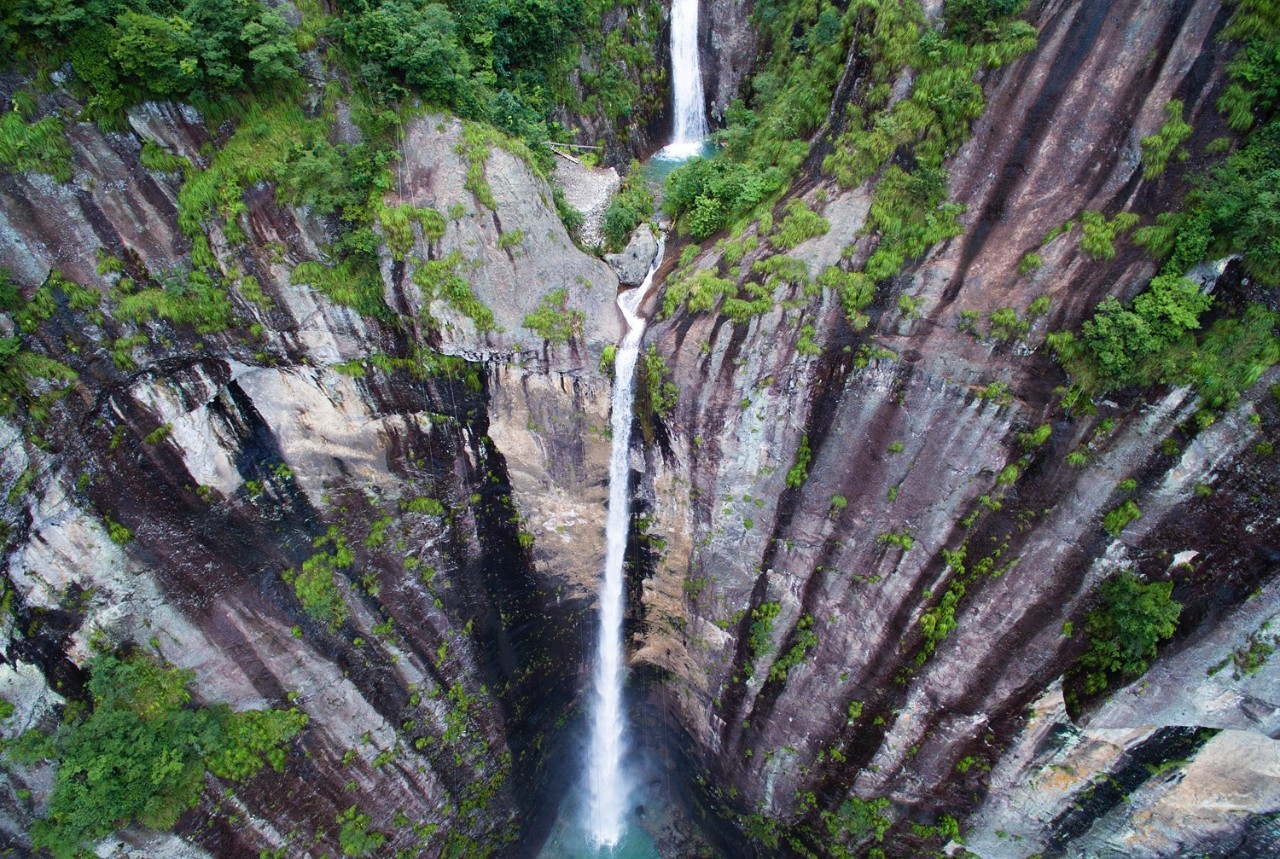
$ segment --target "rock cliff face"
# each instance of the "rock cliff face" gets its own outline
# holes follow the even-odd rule
[[[667,418],[643,408],[636,440],[631,656],[648,733],[674,737],[693,792],[749,836],[730,853],[829,855],[823,812],[880,814],[850,850],[908,857],[949,847],[951,818],[978,856],[1268,856],[1280,851],[1280,674],[1246,659],[1276,645],[1280,535],[1275,460],[1260,443],[1280,434],[1275,368],[1212,426],[1198,430],[1190,390],[1123,391],[1091,418],[1064,414],[1052,393],[1066,379],[1040,346],[1047,331],[1075,327],[1104,295],[1132,296],[1153,273],[1153,262],[1121,238],[1110,262],[1088,259],[1075,232],[1046,243],[1046,233],[1086,210],[1154,216],[1184,193],[1196,160],[1144,181],[1138,141],[1160,127],[1170,98],[1185,102],[1194,153],[1225,131],[1213,108],[1229,49],[1216,39],[1228,12],[1214,0],[1045,0],[1027,12],[1040,34],[1037,51],[984,79],[988,110],[949,165],[951,198],[965,204],[964,230],[880,289],[867,331],[852,332],[834,295],[779,292],[773,311],[742,324],[714,314],[680,312],[653,325],[647,338],[680,390]],[[382,202],[450,212],[438,237],[413,224],[408,249],[380,256],[385,319],[361,315],[294,276],[334,239],[326,220],[251,184],[234,229],[208,235],[237,322],[221,333],[118,315],[113,291],[124,276],[145,285],[187,266],[193,245],[177,224],[178,175],[145,169],[138,158],[146,140],[202,165],[213,133],[190,108],[144,105],[121,133],[72,124],[73,182],[0,173],[0,258],[29,297],[55,271],[99,296],[101,316],[61,298],[32,345],[80,374],[45,422],[0,420],[5,596],[0,692],[15,710],[0,726],[6,740],[54,722],[59,706],[83,695],[85,661],[94,648],[133,645],[193,671],[196,699],[240,709],[295,704],[311,718],[282,768],[240,786],[215,782],[171,836],[128,830],[101,848],[118,856],[338,855],[341,813],[355,806],[393,855],[526,854],[542,841],[575,763],[566,730],[579,708],[603,546],[610,385],[600,359],[621,332],[613,270],[575,248],[554,212],[550,187],[515,154],[486,144],[477,162],[492,201],[480,200],[462,125],[436,116],[408,123],[395,187]],[[1086,647],[1082,629],[1102,581],[1126,566],[1174,582],[1182,622],[1144,678],[1068,712],[1062,676]],[[748,4],[715,1],[702,10],[708,103],[719,117],[756,58]],[[870,186],[844,191],[811,175],[799,187],[832,228],[791,251],[815,276],[850,246],[864,259]],[[48,765],[11,771],[0,789],[0,843],[22,854],[51,785]],[[283,576],[341,542],[355,557],[336,577],[344,622],[316,621]],[[661,142],[644,111],[640,131],[594,113],[573,120],[620,159]],[[495,319],[486,327],[414,277],[433,263],[458,270]],[[966,330],[1003,307],[1030,319],[1026,332],[1004,342]],[[572,323],[566,343],[524,325],[545,305]],[[1129,499],[1143,514],[1114,537],[1102,517]],[[945,549],[987,572],[962,582]],[[1035,447],[1018,437],[1046,423],[1051,432]],[[708,245],[693,266],[713,266],[722,251]],[[1020,274],[1020,260],[1035,250],[1043,266]],[[615,30],[640,11],[612,12]]]
[[[409,125],[399,194],[385,201],[460,210],[437,241],[416,234],[410,260],[466,257],[473,294],[496,312],[492,334],[483,335],[447,305],[430,308],[442,323],[439,336],[412,327],[424,300],[404,262],[384,261],[388,304],[401,312],[395,324],[380,324],[291,281],[292,270],[330,240],[321,221],[276,202],[268,186],[249,189],[239,245],[213,234],[221,269],[255,273],[264,300],[232,295],[238,321],[228,333],[203,336],[159,319],[135,324],[113,320],[107,296],[120,276],[143,279],[179,267],[191,247],[176,224],[177,175],[152,173],[137,163],[141,143],[151,139],[199,162],[204,127],[190,111],[148,105],[132,114],[132,133],[103,135],[85,124],[72,127],[76,180],[64,187],[33,174],[0,179],[0,255],[27,289],[44,283],[52,269],[99,294],[108,313],[96,318],[63,306],[43,329],[41,347],[79,371],[81,380],[47,424],[3,425],[5,485],[25,484],[7,500],[5,660],[0,685],[16,711],[3,725],[6,738],[49,722],[51,705],[79,692],[90,648],[133,644],[194,672],[197,699],[241,708],[296,704],[311,720],[283,770],[229,791],[213,790],[177,831],[209,854],[257,856],[260,850],[339,852],[337,815],[355,805],[387,839],[386,849],[426,855],[483,844],[536,843],[570,773],[557,728],[576,705],[591,579],[603,554],[600,472],[607,469],[608,442],[590,428],[607,425],[608,383],[596,369],[601,348],[619,335],[612,302],[617,282],[606,265],[576,251],[550,205],[550,188],[519,159],[495,147],[484,164],[492,208],[465,191],[458,123],[430,117]],[[356,558],[339,578],[344,623],[318,623],[303,608],[281,574],[336,546],[341,540]],[[48,768],[15,773],[3,800],[4,841],[20,851],[48,789]],[[565,291],[564,310],[582,314],[574,347],[551,347],[521,323],[547,293]],[[434,375],[407,358],[431,336],[435,349],[474,361]],[[184,842],[124,836],[143,855],[202,855]],[[112,361],[113,342],[139,333],[130,361]],[[124,261],[124,273],[99,273],[102,253]]]
[[[1265,855],[1274,848],[1276,672],[1208,671],[1268,634],[1278,542],[1274,467],[1255,445],[1277,433],[1274,370],[1212,428],[1196,434],[1190,392],[1128,392],[1094,418],[1068,417],[1055,407],[1052,389],[1067,380],[1038,346],[1048,330],[1075,327],[1104,295],[1131,296],[1154,272],[1150,259],[1128,245],[1106,264],[1087,258],[1074,238],[1046,245],[1040,270],[1020,275],[1019,260],[1042,247],[1050,230],[1088,210],[1155,215],[1179,195],[1196,164],[1152,182],[1142,179],[1138,141],[1160,127],[1168,100],[1183,99],[1200,144],[1225,132],[1212,106],[1226,49],[1215,38],[1227,14],[1218,3],[1046,3],[1035,6],[1038,50],[984,80],[989,105],[972,138],[949,163],[952,198],[966,205],[965,230],[882,288],[867,333],[850,332],[833,297],[778,294],[774,311],[737,325],[722,315],[680,313],[650,330],[681,392],[661,443],[646,447],[643,486],[665,554],[643,587],[646,627],[635,658],[666,675],[665,701],[706,777],[730,810],[825,830],[819,816],[852,797],[868,803],[883,797],[894,827],[878,848],[904,856],[948,840],[931,827],[944,815],[971,816],[967,847],[981,856],[1082,855]],[[1058,681],[1086,646],[1080,630],[1102,579],[1127,566],[1173,580],[1185,611],[1177,633],[1147,676],[1083,717],[1067,718]],[[819,182],[804,195],[832,229],[792,251],[816,275],[859,237],[870,204],[867,187],[844,192]],[[966,333],[964,322],[1010,306],[1021,314],[1041,295],[1052,309],[1011,343]],[[1142,519],[1112,538],[1101,519],[1126,498],[1117,485],[1133,478]],[[966,551],[969,566],[986,558],[989,573],[963,584],[941,550]],[[1052,430],[1044,445],[1024,451],[1016,435],[1048,422]],[[1170,743],[1170,731],[1223,728],[1213,739]],[[943,617],[955,625],[934,647],[923,631]],[[810,358],[796,347],[806,324],[823,351]],[[1223,778],[1229,749],[1247,758],[1237,777]],[[1063,462],[1077,448],[1089,454],[1082,469]],[[719,253],[710,248],[696,265],[713,266]],[[1100,799],[1116,779],[1126,787]]]

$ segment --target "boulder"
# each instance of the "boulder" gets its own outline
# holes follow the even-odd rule
[[[645,223],[634,231],[624,251],[619,254],[606,254],[604,258],[616,274],[620,284],[628,286],[638,286],[643,282],[658,252],[658,244],[657,237],[649,224]]]

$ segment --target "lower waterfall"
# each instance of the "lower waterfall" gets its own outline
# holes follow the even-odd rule
[[[599,606],[600,619],[591,718],[591,736],[587,759],[587,828],[595,845],[610,848],[621,840],[628,803],[629,783],[622,766],[626,748],[626,720],[622,698],[625,675],[623,644],[624,596],[623,567],[629,527],[629,450],[633,416],[634,374],[645,324],[638,308],[649,290],[663,255],[663,244],[660,239],[658,252],[641,287],[619,295],[617,303],[629,327],[616,353],[611,423],[612,438],[606,556]]]

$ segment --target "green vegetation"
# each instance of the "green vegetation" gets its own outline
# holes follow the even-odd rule
[[[830,230],[830,224],[826,219],[811,210],[802,198],[796,197],[788,201],[784,208],[785,216],[770,238],[770,243],[780,251],[787,251],[797,246],[807,239],[824,235]]]
[[[99,0],[88,4],[18,3],[0,21],[0,55],[38,64],[50,70],[68,62],[85,100],[87,115],[109,128],[121,124],[125,107],[150,99],[186,101],[205,108],[222,103],[236,92],[282,90],[297,84],[300,59],[292,31],[278,13],[255,0],[234,3],[215,0],[192,0],[174,5],[152,0]]]
[[[108,535],[110,540],[117,545],[123,546],[129,543],[134,537],[133,531],[122,524],[116,521],[109,516],[104,514],[104,521],[108,528]]]
[[[1049,439],[1052,434],[1052,426],[1046,423],[1029,432],[1018,433],[1016,437],[1019,444],[1025,450],[1031,450],[1042,445]]]
[[[614,377],[617,352],[617,346],[611,343],[605,345],[602,351],[599,363],[600,371],[611,379]]]
[[[144,140],[139,159],[142,166],[149,170],[162,173],[180,173],[191,166],[187,159],[169,152],[150,140]]]
[[[172,432],[173,427],[171,423],[165,423],[143,437],[143,442],[150,445],[158,444],[166,439]]]
[[[1219,318],[1205,329],[1200,321],[1214,301],[1183,275],[1200,261],[1238,255],[1245,274],[1267,288],[1280,286],[1280,202],[1273,191],[1280,181],[1280,117],[1275,116],[1280,94],[1280,19],[1275,6],[1263,0],[1239,0],[1223,35],[1242,43],[1227,71],[1232,81],[1217,105],[1239,131],[1253,129],[1241,147],[1200,180],[1187,196],[1182,211],[1162,214],[1135,233],[1135,240],[1164,263],[1146,290],[1126,306],[1108,297],[1077,336],[1065,331],[1050,336],[1050,343],[1073,378],[1066,402],[1074,406],[1102,393],[1129,385],[1192,384],[1209,408],[1227,408],[1272,364],[1280,359],[1280,343],[1274,334],[1278,316],[1260,304],[1247,305],[1238,316]],[[1186,130],[1173,119],[1182,112],[1170,104],[1168,132],[1143,148],[1151,170],[1174,138],[1186,139]],[[1092,244],[1093,251],[1106,251],[1111,239],[1100,233]]]
[[[868,800],[853,796],[843,801],[836,812],[823,812],[822,817],[829,839],[830,855],[836,859],[848,859],[863,854],[857,848],[869,841],[882,842],[892,823],[891,819],[883,813],[890,805],[889,800],[884,797]]]
[[[1088,615],[1084,627],[1090,644],[1072,672],[1083,677],[1085,694],[1092,694],[1103,691],[1111,678],[1126,678],[1138,676],[1146,671],[1149,660],[1156,655],[1158,642],[1173,636],[1182,606],[1171,598],[1172,582],[1143,583],[1132,571],[1126,571],[1107,582],[1101,588],[1102,604]]]
[[[342,46],[349,52],[370,90],[386,101],[414,95],[433,107],[446,109],[466,119],[489,123],[506,133],[537,143],[558,137],[549,115],[557,100],[569,97],[565,80],[578,59],[582,40],[588,33],[588,3],[583,0],[513,0],[499,4],[442,4],[425,0],[350,0],[341,4],[342,16],[332,26]]]
[[[947,176],[940,168],[920,166],[913,172],[907,173],[896,165],[890,165],[884,172],[875,190],[864,231],[880,235],[880,241],[868,260],[863,272],[876,285],[898,273],[905,262],[922,254],[934,244],[960,234],[962,229],[957,218],[965,208],[958,204],[946,202]]]
[[[604,214],[603,231],[607,251],[615,252],[621,251],[632,233],[639,225],[651,219],[654,213],[654,199],[638,161],[633,161],[622,181],[620,189],[612,198]]]
[[[1156,178],[1162,174],[1170,158],[1177,153],[1180,160],[1186,159],[1188,152],[1178,149],[1191,134],[1193,130],[1192,126],[1184,121],[1183,116],[1184,104],[1178,100],[1172,100],[1165,107],[1166,121],[1156,134],[1141,140],[1142,160],[1144,166],[1143,177],[1149,180]]]
[[[791,648],[771,666],[768,677],[769,681],[776,681],[785,680],[790,670],[800,664],[806,656],[818,643],[817,634],[813,631],[814,619],[808,614],[802,616],[796,626],[794,633],[794,642]]]
[[[525,317],[522,324],[550,343],[565,343],[581,335],[585,314],[579,310],[570,310],[567,306],[567,290],[561,288],[543,297],[538,309]]]
[[[1100,212],[1086,211],[1081,214],[1082,235],[1081,247],[1087,255],[1096,260],[1110,260],[1117,254],[1113,243],[1116,237],[1132,230],[1139,221],[1138,216],[1127,212],[1118,213],[1109,221]]]
[[[671,173],[667,180],[662,209],[668,215],[679,216],[681,228],[696,240],[700,241],[755,212],[761,205],[784,190],[784,180],[780,171],[771,171],[761,174],[750,167],[724,158],[708,159],[695,157]]]
[[[905,553],[911,550],[914,546],[914,537],[908,529],[904,528],[901,532],[886,532],[882,533],[877,536],[877,542],[884,545],[891,545],[897,547]]]
[[[386,843],[387,839],[382,833],[369,831],[370,817],[358,811],[357,807],[353,805],[339,815],[338,821],[341,825],[339,832],[339,843],[343,856],[354,857],[365,857],[377,851]]]
[[[774,622],[781,610],[780,604],[775,601],[765,601],[751,611],[751,623],[748,630],[749,661],[746,670],[749,677],[755,664],[771,650]]]
[[[1127,500],[1118,507],[1110,511],[1104,516],[1103,527],[1112,537],[1118,538],[1126,526],[1141,518],[1141,512],[1137,505],[1131,500]]]
[[[1280,91],[1275,82],[1280,79],[1280,57],[1274,49],[1280,40],[1280,13],[1269,0],[1232,0],[1236,10],[1220,37],[1242,43],[1227,70],[1231,81],[1216,105],[1234,129],[1241,132],[1247,131],[1260,120],[1271,115],[1280,104]]]
[[[405,202],[397,206],[391,207],[379,204],[377,212],[377,216],[384,230],[386,243],[393,260],[403,261],[414,244],[413,224],[418,224],[426,241],[436,241],[443,237],[446,226],[445,218],[433,208],[417,208]]]
[[[812,456],[808,436],[804,435],[801,439],[798,446],[795,462],[786,475],[785,482],[787,489],[797,489],[804,484],[808,477],[808,469]]]
[[[0,115],[0,167],[9,172],[18,173],[29,171],[45,173],[61,183],[69,182],[72,178],[71,151],[66,139],[63,123],[57,117],[47,117],[29,124],[17,110],[11,110]]]
[[[657,351],[656,344],[651,344],[648,350],[641,356],[642,386],[646,394],[650,410],[660,418],[666,418],[674,408],[679,394],[679,387],[668,378],[670,374],[664,358]]]
[[[188,686],[195,674],[170,668],[142,654],[124,656],[98,655],[89,663],[92,709],[69,707],[67,720],[50,737],[31,731],[8,749],[8,753],[24,764],[48,758],[57,764],[46,816],[32,827],[32,844],[62,859],[78,856],[94,841],[135,822],[160,830],[171,828],[181,813],[195,806],[205,786],[206,770],[218,778],[239,781],[253,777],[265,763],[282,770],[285,756],[283,745],[303,728],[308,718],[297,710],[232,712],[227,706],[192,707]]]
[[[1026,335],[1030,329],[1030,323],[1019,315],[1013,307],[1003,307],[991,312],[988,321],[988,332],[990,337],[997,342],[1005,343],[1017,340]]]
[[[460,251],[454,250],[442,259],[419,263],[413,274],[412,280],[422,290],[424,311],[435,299],[443,300],[472,321],[480,332],[491,331],[495,326],[494,317],[491,310],[474,297],[469,281],[461,274],[472,266],[465,262]]]
[[[175,273],[161,279],[159,284],[138,290],[133,286],[124,287],[122,279],[115,290],[118,300],[113,314],[117,320],[142,323],[159,317],[179,325],[191,325],[199,335],[215,333],[229,329],[237,320],[223,284],[204,272],[194,271],[186,275]]]
[[[57,291],[66,295],[69,304],[85,308],[97,303],[97,294],[83,289],[54,272],[48,282],[34,291],[31,300],[24,299],[17,284],[12,281],[9,269],[0,266],[0,312],[9,313],[15,324],[14,337],[0,336],[0,416],[9,416],[23,408],[37,422],[45,421],[54,403],[71,390],[69,385],[79,377],[70,367],[29,349],[28,334],[32,333],[55,313]]]
[[[340,571],[351,567],[354,562],[354,555],[346,544],[346,538],[338,533],[335,525],[328,533],[314,541],[314,546],[320,549],[331,544],[332,550],[318,552],[304,562],[300,571],[288,570],[282,573],[282,578],[293,587],[296,595],[307,614],[317,621],[337,629],[349,619],[349,610],[336,583]]]

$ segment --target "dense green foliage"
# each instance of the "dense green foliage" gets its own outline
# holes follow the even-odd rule
[[[603,227],[606,249],[612,252],[617,252],[623,249],[633,231],[642,223],[651,219],[654,213],[654,199],[638,162],[633,161],[621,185],[619,192],[615,194],[604,214]]]
[[[750,674],[753,666],[772,649],[772,641],[774,622],[781,610],[780,604],[775,601],[765,601],[751,611],[750,616],[751,623],[748,628],[748,639],[749,657],[747,665],[748,674]]]
[[[1163,172],[1170,158],[1176,155],[1181,159],[1185,159],[1186,151],[1178,148],[1191,134],[1194,128],[1183,120],[1184,104],[1179,100],[1171,100],[1166,107],[1166,121],[1157,133],[1140,141],[1144,168],[1143,175],[1144,179],[1154,179]]]
[[[204,104],[218,102],[234,91],[274,89],[296,83],[300,59],[293,32],[277,12],[253,0],[187,0],[186,4],[151,0],[91,0],[82,4],[47,0],[15,0],[0,18],[0,54],[28,59],[51,68],[69,60],[78,87],[83,90],[88,114],[106,124],[118,124],[124,107],[149,99],[179,99]]]
[[[305,612],[315,620],[335,628],[340,627],[351,615],[337,583],[337,577],[354,564],[354,555],[346,544],[346,538],[338,533],[336,527],[331,527],[328,533],[316,539],[313,545],[321,550],[303,562],[300,570],[285,570],[281,577],[294,588],[295,593]]]
[[[749,99],[733,103],[727,112],[728,127],[715,135],[723,150],[715,159],[693,159],[668,177],[663,206],[684,232],[699,240],[759,217],[759,235],[783,252],[828,230],[828,222],[799,199],[788,203],[776,232],[768,208],[786,192],[817,131],[831,142],[821,168],[846,188],[880,175],[864,232],[876,240],[863,272],[834,267],[822,273],[815,286],[836,289],[851,327],[860,331],[869,321],[862,311],[873,301],[876,287],[936,243],[959,234],[962,206],[947,202],[947,177],[941,164],[968,137],[970,124],[985,107],[977,72],[1007,63],[1035,46],[1035,29],[1015,19],[1027,3],[989,0],[947,5],[948,21],[932,28],[914,0],[856,0],[843,9],[828,3],[770,0],[756,4],[753,15],[767,45],[764,65],[753,77]],[[740,322],[773,307],[773,284],[745,283],[746,298],[717,280],[714,291],[686,289],[692,311],[697,296],[725,296],[720,311]],[[909,71],[915,72],[912,95],[888,107],[891,86]],[[852,46],[859,71],[849,92],[835,93]]]
[[[45,173],[60,182],[68,182],[72,177],[70,158],[71,152],[64,135],[65,130],[62,122],[57,117],[46,117],[35,122],[28,123],[17,110],[0,114],[0,164],[5,170],[16,173],[33,171]]]
[[[10,314],[15,324],[14,336],[0,338],[0,416],[9,416],[23,408],[38,421],[45,420],[53,403],[69,391],[68,383],[75,381],[78,375],[70,368],[58,361],[30,350],[27,336],[53,315],[56,308],[55,287],[65,295],[69,304],[91,307],[96,304],[97,295],[81,288],[54,273],[47,284],[37,289],[30,300],[24,299],[17,285],[12,281],[9,269],[0,266],[0,313]]]
[[[694,239],[702,240],[756,211],[759,206],[785,190],[786,175],[778,169],[759,171],[749,165],[723,157],[712,159],[694,157],[668,176],[662,210],[671,215],[682,215],[682,223]]]
[[[1171,598],[1172,582],[1144,583],[1128,570],[1102,585],[1102,605],[1088,615],[1085,628],[1090,644],[1073,671],[1083,676],[1086,695],[1099,692],[1106,688],[1110,678],[1138,676],[1147,670],[1149,660],[1156,655],[1158,642],[1173,636],[1182,606]]]
[[[1228,70],[1233,82],[1219,105],[1237,129],[1254,129],[1242,146],[1192,187],[1181,211],[1159,215],[1155,223],[1136,230],[1135,240],[1164,262],[1158,276],[1128,305],[1108,297],[1077,336],[1065,331],[1051,336],[1049,341],[1074,379],[1067,403],[1072,406],[1089,396],[1133,384],[1169,383],[1194,385],[1209,408],[1227,407],[1271,365],[1280,359],[1280,342],[1274,333],[1280,316],[1260,305],[1248,306],[1239,317],[1219,319],[1197,336],[1214,299],[1182,275],[1202,261],[1237,255],[1244,274],[1267,288],[1280,287],[1280,153],[1280,117],[1275,114],[1280,83],[1280,9],[1264,0],[1241,0],[1224,35],[1244,41]],[[1144,159],[1151,174],[1191,132],[1181,121],[1181,103],[1169,105],[1168,122],[1159,135],[1144,142]],[[1082,246],[1095,257],[1108,258],[1113,254],[1106,228],[1095,216],[1092,244]],[[1086,241],[1091,223],[1085,221]]]
[[[308,719],[296,710],[232,712],[227,706],[193,707],[186,687],[194,673],[167,667],[149,657],[100,655],[91,660],[89,690],[92,696],[92,711],[82,718],[64,723],[52,736],[28,735],[9,752],[24,763],[50,757],[58,763],[45,820],[38,821],[31,832],[34,847],[48,849],[55,857],[74,857],[89,843],[135,821],[156,829],[170,829],[182,812],[195,806],[203,789],[206,770],[219,778],[242,780],[254,776],[267,762],[279,771],[285,762],[282,744],[300,731]]]
[[[409,93],[465,118],[489,122],[507,132],[537,143],[556,135],[547,120],[556,96],[563,93],[563,79],[583,32],[585,4],[582,0],[462,0],[446,4],[424,0],[344,0],[333,32],[358,61],[361,76],[379,98],[398,98]]]

